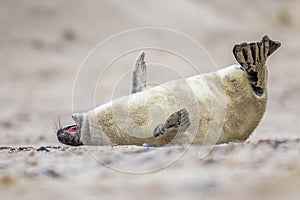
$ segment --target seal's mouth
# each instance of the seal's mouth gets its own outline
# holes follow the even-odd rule
[[[67,127],[64,129],[72,133],[72,132],[76,132],[74,133],[78,132],[79,128],[77,125],[71,125]]]
[[[76,125],[71,125],[61,128],[57,131],[57,137],[59,141],[60,142],[64,144],[74,146],[78,146],[83,145],[80,139],[80,128],[75,124]]]

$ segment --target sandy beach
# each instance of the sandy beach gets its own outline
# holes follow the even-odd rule
[[[300,99],[300,58],[299,32],[300,28],[300,2],[295,0],[281,1],[252,1],[222,0],[204,1],[198,0],[134,1],[106,0],[70,1],[66,0],[44,1],[33,0],[17,1],[0,0],[0,109],[0,199],[52,199],[56,198],[71,199],[133,199],[137,198],[152,199],[299,199],[300,171],[300,125],[299,121],[300,109],[299,103]],[[281,48],[268,59],[269,78],[268,82],[269,94],[269,102],[264,118],[248,140],[242,143],[217,144],[207,156],[200,158],[199,153],[203,147],[196,145],[185,148],[178,146],[171,146],[160,148],[130,146],[78,147],[69,147],[58,142],[53,127],[59,117],[63,125],[72,123],[71,114],[76,111],[83,111],[91,109],[88,99],[79,93],[77,100],[82,103],[74,108],[73,93],[79,68],[89,53],[94,47],[108,38],[123,31],[143,27],[159,27],[163,29],[171,29],[185,34],[201,45],[213,61],[214,66],[207,55],[198,65],[203,72],[216,70],[236,63],[232,53],[233,45],[244,41],[256,41],[266,34],[282,43]],[[131,69],[137,52],[133,52],[113,64],[110,72],[103,80],[96,93],[96,104],[100,105],[115,97],[128,94],[130,83],[126,77],[119,82],[115,82]],[[177,69],[182,63],[167,54],[148,50],[146,60],[152,63],[168,63]],[[149,80],[153,82],[173,80],[177,75],[149,66]],[[166,42],[161,35],[152,34],[148,41]],[[197,74],[190,67],[184,70],[184,76]],[[120,43],[120,48],[130,46],[132,39]],[[187,48],[186,43],[176,40],[176,45]],[[100,72],[106,68],[99,63]],[[116,46],[111,46],[112,53]]]

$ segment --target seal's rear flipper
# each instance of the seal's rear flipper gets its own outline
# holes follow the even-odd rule
[[[146,70],[146,64],[144,58],[145,60],[145,54],[142,50],[138,56],[135,63],[132,79],[130,94],[142,91],[147,88]]]
[[[278,49],[281,45],[281,43],[277,41],[273,41],[269,39],[269,47],[268,56],[269,56]],[[264,36],[267,37],[269,36]]]
[[[182,109],[173,113],[164,123],[160,124],[155,128],[154,133],[153,132],[154,137],[158,137],[162,136],[169,137],[169,133],[175,133],[175,135],[179,132],[183,132],[187,130],[187,129],[190,125],[189,113],[188,112],[185,108]]]
[[[260,96],[264,93],[264,90],[266,86],[266,80],[267,76],[266,61],[269,56],[281,46],[280,42],[272,41],[266,34],[260,42],[253,43],[255,42],[248,43],[244,42],[240,44],[235,45],[233,49],[233,54],[237,61],[246,71],[250,81],[253,89],[256,94]]]

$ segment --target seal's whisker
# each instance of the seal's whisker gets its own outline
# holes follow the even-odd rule
[[[54,118],[53,125],[53,129],[54,133],[57,133],[59,129],[60,130],[62,128],[60,116],[60,114],[58,114],[58,116],[55,120]]]

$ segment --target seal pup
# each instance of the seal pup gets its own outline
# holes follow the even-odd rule
[[[197,144],[210,143],[214,144],[241,141],[246,140],[257,126],[263,117],[268,102],[267,79],[268,72],[266,64],[267,58],[277,49],[281,46],[280,42],[272,41],[268,36],[264,36],[261,41],[248,43],[244,42],[234,46],[233,55],[239,64],[227,67],[218,71],[182,79],[174,80],[152,88],[147,87],[145,53],[141,52],[136,60],[133,73],[130,95],[119,98],[100,106],[85,113],[76,113],[72,115],[75,124],[60,128],[57,132],[58,139],[61,143],[74,146],[85,145],[109,145],[113,144],[124,145],[140,145],[147,143],[157,146],[163,146],[169,144],[179,144],[190,143]]]

